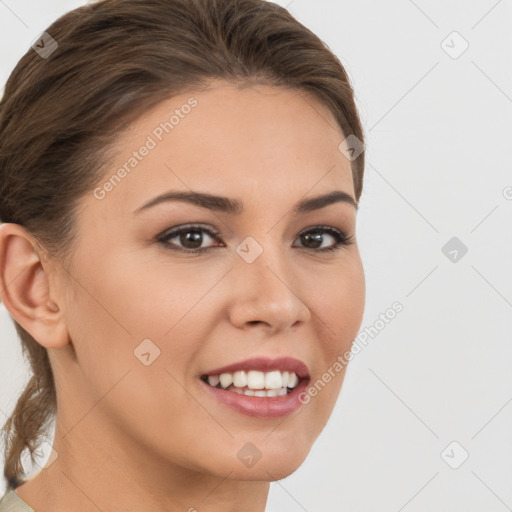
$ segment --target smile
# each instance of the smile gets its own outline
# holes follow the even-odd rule
[[[285,395],[293,390],[299,384],[299,378],[295,372],[275,370],[269,372],[265,372],[254,370],[249,371],[238,371],[231,373],[222,373],[219,375],[204,375],[200,378],[211,386],[220,389],[248,396],[265,397],[273,397]]]
[[[310,377],[307,366],[301,361],[288,357],[273,359],[266,357],[256,357],[208,371],[200,376],[205,390],[216,402],[239,413],[250,416],[269,419],[285,416],[301,408],[303,404],[299,399],[309,385]]]

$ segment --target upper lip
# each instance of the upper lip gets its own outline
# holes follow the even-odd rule
[[[219,375],[223,373],[231,373],[237,371],[242,371],[257,370],[265,372],[276,370],[287,371],[293,371],[300,378],[309,378],[309,373],[307,365],[301,361],[290,357],[271,358],[263,357],[256,357],[237,362],[229,365],[207,371],[204,375]]]

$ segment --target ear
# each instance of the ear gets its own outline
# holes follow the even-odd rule
[[[0,224],[0,298],[11,315],[38,343],[47,348],[61,348],[69,343],[68,331],[64,321],[62,309],[51,297],[51,292],[57,292],[49,288],[50,281],[48,272],[53,268],[49,263],[44,263],[45,255],[34,237],[22,225],[11,223]]]

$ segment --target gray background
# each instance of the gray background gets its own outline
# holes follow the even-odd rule
[[[365,183],[358,219],[358,236],[367,282],[367,301],[361,332],[370,327],[398,300],[404,310],[369,339],[369,344],[353,358],[333,415],[304,463],[292,476],[272,484],[267,511],[375,511],[428,511],[499,512],[512,509],[512,335],[512,1],[346,1],[288,0],[277,2],[319,35],[338,56],[351,76],[367,138]],[[0,0],[0,88],[20,57],[39,34],[60,15],[86,2],[80,1]],[[10,410],[28,375],[9,315],[0,305],[0,421]],[[455,247],[443,248],[455,236]],[[462,243],[468,250],[462,257]]]

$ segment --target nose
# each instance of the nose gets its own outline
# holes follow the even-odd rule
[[[311,313],[300,294],[300,284],[293,275],[293,269],[282,254],[265,249],[255,261],[249,263],[240,258],[236,263],[231,275],[234,282],[232,286],[230,317],[232,324],[241,329],[263,325],[272,334],[294,328],[310,319]]]

